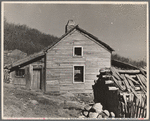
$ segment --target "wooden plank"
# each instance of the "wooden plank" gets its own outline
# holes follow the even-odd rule
[[[140,70],[116,70],[121,74],[136,74],[140,73]]]
[[[63,86],[70,86],[71,85],[72,87],[73,83],[74,82],[70,83],[61,83],[58,85]]]
[[[136,87],[135,85],[135,91],[138,91],[142,89],[140,87]]]
[[[110,80],[105,80],[105,84],[114,84],[114,81]]]
[[[137,106],[136,118],[140,117],[139,116],[139,111],[140,103],[140,99]]]
[[[92,91],[92,85],[94,84],[89,84],[91,83],[87,84],[85,82],[85,91],[87,89],[91,89]]]
[[[139,74],[139,76],[141,79],[141,80],[145,87],[147,87],[147,81],[146,81],[144,76],[141,74]]]
[[[53,86],[46,84],[46,92],[53,91],[60,91],[59,86]]]
[[[119,88],[120,89],[123,91],[126,90],[126,86],[121,84],[121,81],[116,80],[114,76],[112,76],[112,78]]]
[[[89,90],[91,89],[86,89],[85,88],[84,93],[93,93],[93,89]],[[81,91],[81,93],[82,93],[82,92]]]
[[[50,58],[48,58],[47,62],[52,62],[50,61],[59,63],[66,62],[81,62],[79,61],[84,62],[87,61],[84,59],[87,59],[83,56],[84,57],[74,57],[73,55],[69,56],[67,55],[65,56],[60,55],[56,56],[53,57],[52,55]],[[61,60],[60,61],[60,59],[61,59]]]
[[[137,94],[133,88],[131,88],[128,82],[125,77],[126,76],[123,76],[124,80],[125,83],[129,92],[131,92],[132,91],[134,95],[138,98],[139,98]]]
[[[140,75],[136,75],[141,85],[140,86],[145,93],[147,92],[147,89],[143,84],[140,77],[138,76]]]
[[[127,80],[130,85],[134,90],[135,88],[135,87],[132,81],[128,78],[127,79]],[[126,77],[130,76],[126,74],[125,74]]]
[[[111,90],[118,90],[120,88],[112,87],[108,86],[108,89]]]
[[[95,80],[85,80],[86,85],[87,84],[90,83],[91,84],[95,84],[94,81]]]
[[[146,105],[147,99],[145,97],[144,103],[142,115],[142,118],[144,118],[145,107]]]
[[[131,78],[136,78],[136,75],[130,75]]]
[[[95,80],[99,78],[95,75],[89,74],[85,74],[85,80]]]
[[[67,84],[65,85],[69,84],[73,84],[73,78],[71,79],[61,79],[61,77],[59,81],[60,85],[62,85],[60,84],[64,85]]]
[[[125,75],[126,77],[134,82],[134,83],[139,84],[138,81],[134,80],[133,78],[126,74]]]
[[[62,85],[60,86],[60,90],[69,90],[67,91],[71,90],[80,89],[84,89],[84,84],[74,84],[70,85]]]
[[[93,93],[93,90],[89,90],[79,89],[75,89],[73,90],[68,90],[70,91],[64,90],[60,90],[60,93],[64,93],[62,94],[69,92],[76,94],[77,92],[77,94],[80,93]]]
[[[102,78],[111,78],[113,76],[109,75],[102,75]],[[100,76],[99,74],[98,77]]]
[[[57,80],[52,80],[48,81],[47,79],[46,84],[51,85],[58,85],[59,83],[59,81]]]
[[[70,74],[69,73],[73,72],[73,68],[69,69],[71,68],[48,68],[47,70],[47,74],[55,74],[66,73]]]
[[[118,80],[122,80],[121,79],[116,72],[116,70],[112,67],[111,66],[111,71],[113,76]]]

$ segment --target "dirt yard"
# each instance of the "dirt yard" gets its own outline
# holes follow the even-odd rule
[[[80,116],[81,112],[81,111],[86,104],[91,103],[93,102],[93,98],[92,94],[73,94],[69,93],[63,94],[43,94],[40,92],[33,92],[23,89],[17,88],[9,84],[4,84],[4,97],[3,116],[5,117],[9,117],[9,118],[13,117],[14,118],[18,117],[25,118],[32,118],[30,117],[41,118],[77,118]]]

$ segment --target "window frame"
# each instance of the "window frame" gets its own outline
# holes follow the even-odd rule
[[[15,72],[15,77],[20,78],[24,78],[25,74],[25,69],[17,69]],[[19,72],[20,71],[24,71],[24,74],[22,75],[17,75],[17,70]]]
[[[73,67],[73,83],[85,83],[85,65],[83,64],[74,64]],[[83,68],[83,82],[75,82],[74,79],[74,67],[77,66],[82,66]]]
[[[73,46],[73,57],[83,57],[83,46],[77,46]],[[80,47],[81,49],[81,56],[79,56],[75,55],[75,48],[79,48]]]

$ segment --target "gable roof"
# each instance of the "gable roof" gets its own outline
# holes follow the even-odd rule
[[[55,43],[45,48],[44,51],[47,52],[47,50],[51,48],[59,42],[66,36],[74,30],[76,29],[77,30],[87,35],[93,39],[105,48],[112,52],[113,51],[115,50],[113,49],[108,45],[100,40],[96,37],[90,33],[84,30],[77,25],[76,26],[66,33],[60,37],[59,41],[58,41]]]
[[[19,60],[6,67],[6,68],[10,68],[9,69],[14,67],[22,65],[26,63],[30,63],[29,62],[34,60],[40,57],[43,57],[47,51],[59,42],[70,33],[74,30],[76,29],[77,30],[87,35],[96,41],[101,45],[108,50],[112,52],[113,51],[114,51],[110,46],[103,42],[93,35],[86,31],[82,29],[77,25],[76,26],[66,33],[60,37],[58,41],[49,46],[45,48],[41,51],[38,53],[36,53],[26,57],[27,58],[21,59]]]

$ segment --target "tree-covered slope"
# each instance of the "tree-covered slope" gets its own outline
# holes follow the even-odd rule
[[[10,23],[8,23],[5,19],[4,26],[4,50],[11,50],[18,49],[28,54],[33,54],[33,53],[41,51],[44,48],[58,41],[58,38],[52,35],[45,34],[35,29],[30,28],[25,25],[17,25]]]

